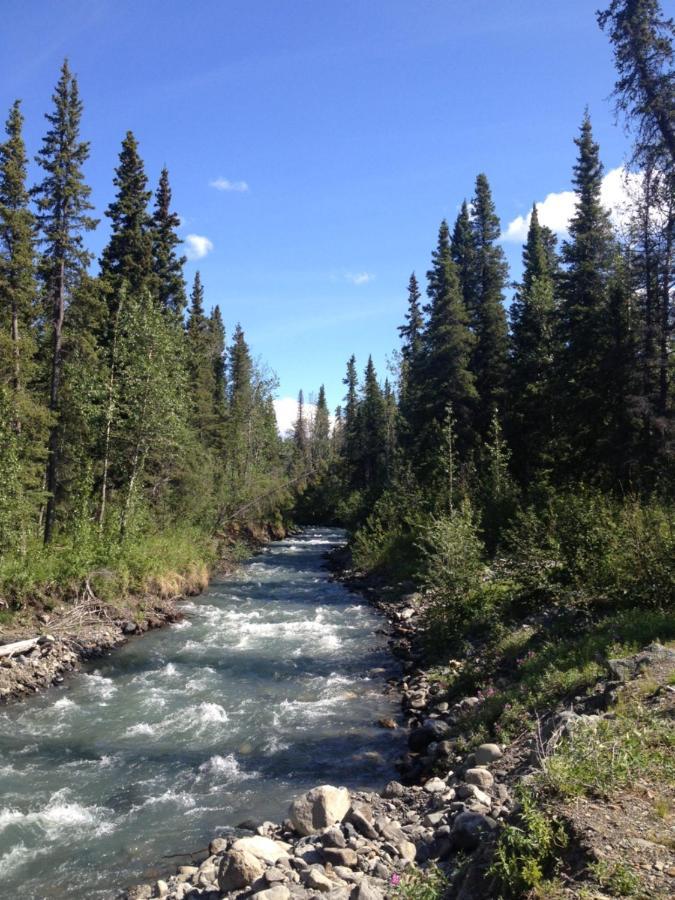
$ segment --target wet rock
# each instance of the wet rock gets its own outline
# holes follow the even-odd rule
[[[414,752],[422,752],[433,742],[439,742],[447,739],[450,735],[450,726],[440,719],[426,719],[420,727],[411,731],[408,742],[410,749]]]
[[[218,884],[221,891],[226,893],[240,890],[247,887],[263,875],[265,867],[260,858],[248,850],[244,849],[233,849],[227,856],[223,857],[218,875]]]
[[[503,754],[499,746],[492,743],[487,743],[479,746],[475,753],[475,760],[476,766],[487,765],[501,758]]]
[[[295,829],[300,835],[310,835],[341,821],[345,818],[350,806],[350,798],[349,791],[345,788],[338,788],[328,785],[324,785],[315,788],[293,801],[289,811],[289,815]]]
[[[209,844],[208,850],[210,855],[214,855],[223,853],[227,850],[228,844],[227,839],[223,838],[214,838]]]
[[[398,728],[397,724],[394,719],[390,718],[382,718],[377,721],[379,726],[387,729],[394,730]]]

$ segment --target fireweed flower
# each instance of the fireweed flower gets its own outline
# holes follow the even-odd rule
[[[393,886],[397,886],[400,884],[401,880],[401,876],[397,873],[393,873],[390,878],[390,882]]]

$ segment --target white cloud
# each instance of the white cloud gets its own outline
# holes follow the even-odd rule
[[[282,436],[288,435],[292,430],[297,418],[298,406],[298,401],[297,397],[286,396],[273,401],[277,422],[277,426],[279,431]],[[304,402],[304,416],[307,423],[311,423],[316,411],[316,405],[309,402]],[[334,423],[334,415],[329,415],[331,429]]]
[[[273,400],[279,433],[283,436],[290,432],[297,418],[298,402],[297,397],[283,397]],[[311,404],[305,404],[305,410],[308,417],[313,413],[313,408]]]
[[[353,284],[358,286],[367,284],[374,280],[375,276],[371,273],[364,271],[365,272],[353,273],[346,273],[345,278]]]
[[[214,249],[214,245],[208,237],[193,234],[188,234],[184,240],[186,256],[190,260],[196,260],[204,258],[210,252]]]
[[[602,181],[601,198],[604,205],[610,210],[615,226],[620,227],[625,224],[627,216],[627,208],[630,195],[640,179],[640,174],[627,173],[622,166],[607,172]],[[536,203],[540,223],[560,235],[566,234],[570,220],[575,212],[576,194],[572,191],[563,191],[556,193],[549,193],[544,200]],[[526,240],[530,222],[531,211],[525,216],[519,216],[511,221],[502,236],[502,240],[522,243]]]
[[[232,181],[223,177],[219,177],[209,183],[210,186],[220,191],[227,192],[234,192],[243,193],[249,191],[249,186],[247,182],[242,180],[238,181]]]

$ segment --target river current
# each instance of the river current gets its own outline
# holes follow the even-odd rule
[[[244,820],[282,820],[292,797],[319,783],[378,788],[394,775],[392,761],[400,749],[396,734],[377,727],[377,718],[397,715],[396,696],[383,693],[384,683],[395,671],[374,611],[330,578],[323,567],[323,554],[345,538],[339,530],[312,528],[292,538],[272,544],[233,575],[213,581],[206,593],[182,605],[186,619],[169,627],[144,635],[68,679],[63,686],[0,711],[0,897],[42,898],[114,898],[123,887],[173,871],[175,865],[190,863],[189,856],[168,860],[166,856],[205,848],[212,837],[228,833]]]

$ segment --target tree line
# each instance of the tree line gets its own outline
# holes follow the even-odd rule
[[[241,506],[284,482],[285,463],[273,407],[274,377],[253,360],[241,326],[236,324],[228,342],[219,306],[205,313],[204,287],[198,271],[188,295],[168,171],[163,167],[153,197],[134,133],[125,134],[113,180],[115,195],[105,211],[111,232],[94,275],[86,238],[97,226],[84,173],[91,146],[81,136],[83,109],[76,77],[64,61],[47,116],[47,130],[35,158],[42,176],[36,185],[28,186],[28,155],[22,134],[23,118],[19,100],[10,109],[0,150],[0,554],[25,553],[33,544],[89,534],[117,542],[130,532],[185,521],[213,533]]]
[[[617,496],[671,496],[674,485],[673,372],[675,194],[673,28],[654,0],[617,0],[597,18],[612,40],[619,77],[616,86],[617,109],[634,129],[635,141],[629,168],[630,207],[617,228],[601,199],[603,167],[588,110],[575,140],[576,158],[572,178],[577,203],[563,242],[540,221],[536,204],[532,209],[523,254],[523,272],[507,312],[505,304],[512,283],[500,241],[501,227],[486,174],[478,174],[471,199],[463,201],[455,222],[441,221],[423,291],[415,272],[409,277],[406,319],[399,329],[401,341],[396,392],[387,381],[380,385],[370,359],[359,386],[354,356],[347,362],[346,394],[335,425],[335,472],[321,484],[316,503],[332,505],[339,519],[357,527],[381,514],[380,529],[397,528],[409,509],[425,509],[430,516],[451,513],[470,501],[488,547],[494,549],[519,508],[546,503],[552,494],[584,485]]]

